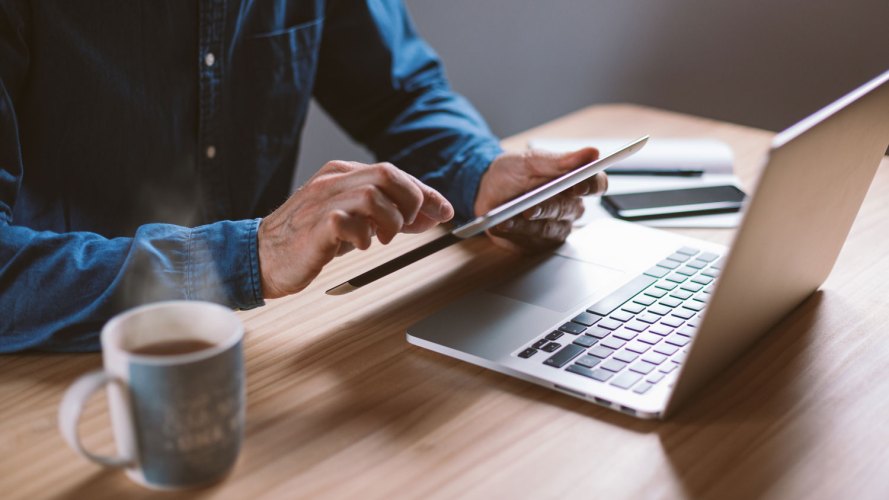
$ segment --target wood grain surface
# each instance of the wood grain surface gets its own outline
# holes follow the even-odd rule
[[[248,401],[246,436],[237,466],[227,480],[205,489],[169,494],[150,491],[130,482],[121,471],[104,470],[80,458],[64,444],[55,424],[58,405],[64,390],[78,375],[101,366],[100,354],[0,356],[0,498],[60,498],[83,499],[162,497],[251,498],[889,498],[889,378],[884,371],[889,364],[889,161],[885,158],[833,273],[821,289],[667,422],[642,421],[406,344],[405,328],[480,284],[508,275],[524,258],[496,249],[482,237],[459,244],[350,295],[327,297],[323,290],[440,234],[440,229],[418,236],[399,236],[393,243],[339,258],[304,292],[240,314],[249,330],[246,342]],[[618,104],[590,107],[503,141],[507,149],[522,150],[530,137],[632,136],[636,135],[714,137],[730,143],[736,156],[736,170],[748,190],[752,187],[773,133],[639,106]],[[80,432],[91,450],[114,451],[103,395],[89,403]],[[681,230],[692,236],[728,244],[731,230]]]

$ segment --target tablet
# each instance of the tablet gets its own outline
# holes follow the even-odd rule
[[[375,281],[446,247],[479,234],[551,198],[628,157],[641,149],[646,143],[650,136],[644,136],[619,149],[611,154],[577,168],[505,203],[442,236],[351,279],[326,291],[327,295],[342,295]]]

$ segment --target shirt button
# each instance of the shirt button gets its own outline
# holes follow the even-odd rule
[[[207,158],[210,159],[214,159],[216,155],[216,150],[215,146],[211,146],[213,145],[207,147],[205,153]]]
[[[205,56],[204,61],[206,66],[211,67],[215,64],[215,57],[213,53],[212,52],[208,52]]]

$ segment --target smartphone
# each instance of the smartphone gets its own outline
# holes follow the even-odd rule
[[[740,210],[746,197],[745,193],[734,185],[717,185],[704,187],[635,193],[603,195],[601,199],[602,206],[615,217],[627,220],[639,220],[720,213],[735,212]]]

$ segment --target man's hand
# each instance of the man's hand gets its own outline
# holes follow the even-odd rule
[[[497,245],[514,250],[532,251],[554,246],[563,243],[572,229],[572,225],[584,212],[581,196],[604,193],[607,188],[607,178],[603,172],[556,196],[489,230],[488,234]],[[474,210],[477,215],[482,215],[491,209],[559,176],[598,158],[598,151],[594,148],[586,148],[570,153],[553,153],[538,151],[530,151],[519,153],[504,153],[495,159],[481,180]]]
[[[354,162],[334,161],[328,163],[280,207],[261,221],[258,233],[258,248],[264,298],[277,298],[297,292],[306,287],[333,258],[356,248],[367,249],[375,235],[382,244],[387,244],[400,232],[418,233],[451,219],[454,214],[453,207],[443,196],[414,177],[387,163],[367,165]]]

